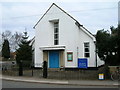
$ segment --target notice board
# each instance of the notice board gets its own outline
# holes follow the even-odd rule
[[[88,59],[86,58],[78,58],[78,68],[88,68]]]

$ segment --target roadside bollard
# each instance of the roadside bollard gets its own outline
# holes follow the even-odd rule
[[[23,69],[22,60],[20,60],[19,67],[19,76],[23,76]]]
[[[47,78],[47,62],[45,60],[43,63],[43,78]]]

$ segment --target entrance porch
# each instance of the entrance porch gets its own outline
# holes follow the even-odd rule
[[[65,46],[56,46],[52,47],[46,47],[42,48],[43,50],[43,61],[47,61],[48,65],[48,68],[61,68],[65,67],[65,53],[64,55],[65,51]]]

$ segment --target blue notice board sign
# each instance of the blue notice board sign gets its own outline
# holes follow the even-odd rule
[[[86,58],[78,58],[78,68],[87,68],[88,66],[88,59]]]

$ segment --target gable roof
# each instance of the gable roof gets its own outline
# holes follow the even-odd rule
[[[92,37],[95,42],[95,38],[94,35],[90,32],[84,27],[83,28],[83,24],[82,26],[78,21],[65,11],[54,3],[49,7],[49,8],[43,15],[35,25],[33,28],[35,29],[35,28],[41,20],[51,8],[53,5],[54,5],[66,14],[73,19],[76,23],[75,24],[80,28],[81,26],[84,30],[84,32],[85,32]]]
[[[35,28],[37,25],[46,14],[51,8],[53,5],[54,5],[66,14],[70,17],[77,22],[77,24],[81,25],[79,26],[84,26],[82,25],[74,18],[66,12],[61,8],[54,3],[53,3],[45,13],[39,20],[35,25],[33,28]]]

